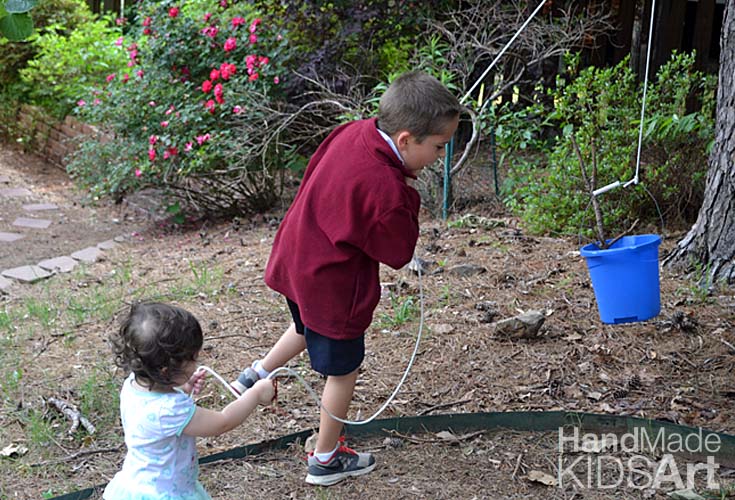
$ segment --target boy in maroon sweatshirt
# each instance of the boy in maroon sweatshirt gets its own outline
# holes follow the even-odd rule
[[[398,270],[411,260],[418,237],[419,194],[406,180],[415,179],[420,170],[444,156],[445,147],[458,127],[460,103],[438,80],[422,72],[410,72],[397,78],[381,98],[377,118],[351,122],[338,127],[324,140],[310,160],[301,185],[277,232],[265,274],[266,284],[285,296],[294,321],[265,357],[243,371],[232,386],[242,392],[307,348],[313,370],[327,376],[321,404],[337,417],[345,420],[364,353],[364,337],[380,297],[379,262]],[[322,410],[316,450],[308,458],[307,483],[328,486],[348,477],[368,473],[376,466],[372,454],[357,453],[341,444],[342,424]]]

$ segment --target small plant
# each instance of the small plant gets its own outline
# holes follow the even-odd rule
[[[49,301],[44,301],[31,297],[26,299],[25,305],[29,316],[38,320],[44,327],[48,327],[55,321],[57,313],[56,309],[51,306]]]
[[[391,293],[390,298],[391,308],[393,312],[392,315],[385,313],[383,314],[381,323],[390,328],[394,328],[399,327],[406,323],[411,321],[416,317],[418,310],[415,297],[411,295],[403,298]]]

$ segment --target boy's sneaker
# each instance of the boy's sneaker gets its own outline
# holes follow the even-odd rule
[[[252,367],[248,367],[243,370],[235,381],[232,381],[230,385],[241,395],[248,389],[254,385],[260,378],[256,370],[255,371]]]
[[[329,460],[323,463],[314,456],[313,452],[308,455],[308,473],[306,477],[306,483],[314,485],[329,486],[337,483],[348,477],[357,476],[369,473],[375,468],[376,463],[374,457],[369,453],[359,453],[341,444]],[[344,442],[344,437],[340,437],[340,442]]]

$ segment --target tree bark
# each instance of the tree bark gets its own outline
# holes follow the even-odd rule
[[[698,264],[704,271],[702,280],[709,284],[722,283],[735,284],[735,0],[728,0],[722,28],[720,43],[721,47],[719,77],[717,99],[717,110],[714,147],[710,156],[705,191],[705,197],[696,222],[689,232],[664,261],[665,266],[690,270]]]

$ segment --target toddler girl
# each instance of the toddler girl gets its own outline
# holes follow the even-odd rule
[[[274,384],[269,380],[259,381],[241,397],[228,405],[220,412],[197,407],[188,393],[198,393],[203,382],[204,371],[195,372],[198,355],[203,343],[203,335],[199,322],[191,313],[174,306],[158,303],[145,303],[133,306],[119,332],[112,340],[116,364],[130,373],[123,385],[120,396],[120,408],[127,452],[122,468],[107,486],[103,495],[104,500],[190,500],[211,499],[198,481],[198,462],[195,437],[215,436],[232,429],[241,424],[259,404],[267,404],[274,398]]]

